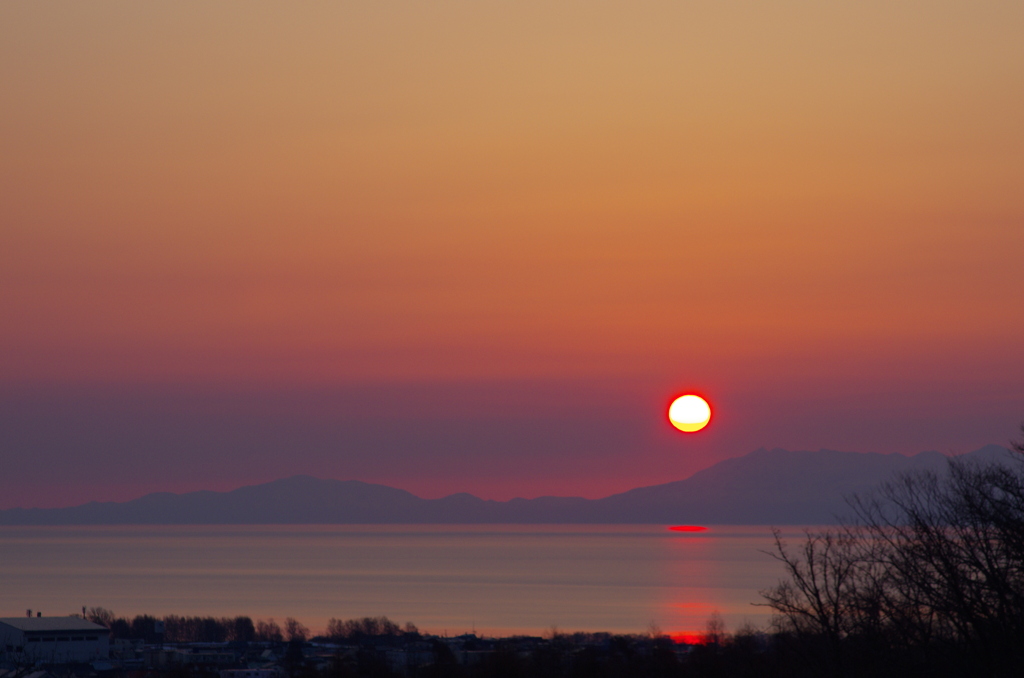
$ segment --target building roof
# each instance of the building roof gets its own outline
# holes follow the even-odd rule
[[[0,623],[10,626],[22,631],[49,631],[53,632],[62,631],[95,631],[105,632],[109,630],[105,627],[75,616],[66,617],[16,617],[0,618]]]

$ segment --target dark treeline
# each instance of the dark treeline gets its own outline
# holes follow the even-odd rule
[[[311,639],[310,629],[294,618],[286,617],[283,628],[274,619],[253,621],[249,616],[225,617],[168,615],[160,618],[150,615],[138,615],[132,618],[117,617],[113,612],[102,607],[93,607],[86,611],[86,619],[109,628],[113,639],[138,639],[150,644],[158,642],[177,643],[193,643],[256,642],[285,643],[304,642]],[[317,636],[317,640],[333,642],[381,637],[420,636],[417,627],[410,622],[400,626],[385,616],[343,620],[331,618],[324,636]],[[163,634],[157,633],[158,622],[163,624]]]
[[[326,639],[336,642],[345,639],[357,639],[363,637],[398,636],[405,634],[418,635],[418,629],[413,623],[407,622],[403,629],[385,616],[380,617],[366,617],[357,619],[341,620],[333,618],[329,620],[326,631]]]
[[[254,621],[248,616],[228,617],[213,617],[168,615],[160,618],[149,615],[138,615],[131,619],[118,617],[111,611],[101,607],[87,609],[86,618],[109,628],[113,639],[141,639],[148,643],[163,642],[176,643],[269,642],[306,641],[309,636],[309,629],[293,618],[287,618],[283,628],[272,619]],[[163,622],[163,635],[157,633],[157,622]]]

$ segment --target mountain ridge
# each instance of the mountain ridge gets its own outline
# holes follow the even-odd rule
[[[896,474],[917,470],[943,470],[949,457],[933,451],[912,455],[843,452],[823,449],[816,452],[761,448],[745,455],[727,459],[678,481],[636,488],[597,499],[551,496],[494,501],[463,492],[426,500],[402,489],[356,480],[325,479],[302,474],[222,492],[203,490],[180,494],[157,492],[124,502],[93,502],[66,508],[14,508],[0,511],[0,525],[203,524],[364,524],[598,523],[815,524],[835,523],[846,511],[846,496],[867,492]],[[990,444],[957,458],[986,463],[1010,459],[1008,448]]]

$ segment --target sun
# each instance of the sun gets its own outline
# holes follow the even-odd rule
[[[711,417],[711,410],[707,401],[701,397],[690,393],[677,398],[671,403],[668,412],[668,417],[673,426],[682,431],[689,433],[698,431],[707,426]]]

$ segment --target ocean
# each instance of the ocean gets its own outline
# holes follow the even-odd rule
[[[486,635],[541,634],[551,630],[643,633],[655,627],[667,633],[700,633],[711,614],[718,613],[731,631],[745,624],[766,627],[771,611],[760,605],[759,591],[778,582],[783,568],[765,552],[773,548],[768,526],[711,526],[705,532],[681,533],[651,525],[309,525],[233,526],[130,526],[0,527],[0,616],[21,616],[29,608],[50,616],[80,612],[82,607],[102,606],[128,618],[140,613],[226,616],[245,615],[262,619],[294,617],[317,634],[330,619],[385,615],[400,624],[413,621],[421,631],[452,635],[470,632]],[[787,528],[786,534],[795,546],[803,533],[799,528]]]

